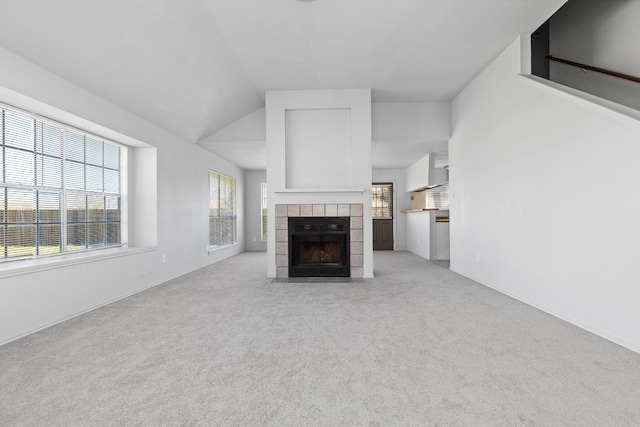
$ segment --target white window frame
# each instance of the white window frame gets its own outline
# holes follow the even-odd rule
[[[40,168],[42,159],[48,156],[37,150],[37,127],[45,125],[60,132],[62,150],[58,157],[51,157],[60,161],[60,184],[52,187],[45,185],[42,181],[34,181],[33,184],[6,181],[4,175],[0,177],[0,185],[2,192],[0,203],[5,204],[4,191],[14,191],[33,192],[35,198],[40,193],[55,194],[59,195],[59,204],[58,221],[53,222],[42,221],[37,212],[31,224],[24,223],[23,226],[33,226],[37,231],[40,227],[55,226],[60,227],[59,244],[59,251],[39,254],[40,243],[36,233],[34,240],[34,253],[22,256],[8,257],[7,241],[3,240],[3,253],[0,259],[0,265],[16,267],[25,266],[44,259],[72,259],[76,254],[81,255],[88,252],[97,253],[104,251],[112,253],[114,249],[120,249],[126,245],[127,238],[126,211],[127,213],[126,183],[127,147],[112,140],[76,127],[37,115],[0,102],[0,111],[8,111],[12,114],[20,116],[33,123],[29,133],[24,135],[25,141],[34,140],[33,150],[25,147],[23,153],[34,156],[34,165]],[[104,163],[100,166],[93,166],[86,158],[77,164],[83,164],[83,170],[88,165],[101,171],[102,176],[101,181],[104,186],[105,173],[107,169],[117,172],[118,192],[104,190],[100,191],[85,189],[70,189],[65,178],[67,158],[65,151],[67,146],[66,136],[71,133],[82,137],[84,145],[88,139],[99,142],[104,150],[105,143],[118,148],[119,153],[117,170],[110,166],[106,168]],[[101,224],[106,228],[108,224],[117,225],[117,241],[110,244],[104,239],[104,245],[91,246],[88,242],[88,233],[85,239],[85,248],[70,250],[67,243],[69,224],[66,218],[70,194],[92,197],[118,199],[118,217],[108,220],[108,211],[104,210],[104,220],[90,221],[88,206],[85,214],[86,218],[82,223],[86,225],[87,234],[89,224]],[[0,122],[0,142],[4,144],[7,130]],[[2,217],[0,221],[4,230],[12,226],[8,218]],[[9,145],[4,145],[2,151],[13,148]],[[4,120],[4,113],[1,113],[0,120]],[[38,180],[43,178],[37,173]],[[47,169],[48,173],[54,169]]]
[[[260,206],[261,211],[260,215],[261,237],[261,242],[266,242],[268,238],[267,229],[267,182],[260,182],[260,202],[261,208]]]
[[[235,245],[237,244],[237,180],[234,178],[213,170],[209,170],[209,213],[208,217],[209,225],[209,252]],[[223,216],[220,207],[223,201],[230,205],[230,212],[228,205],[226,209],[227,213],[226,215],[227,219],[231,219],[231,229],[226,231],[225,235],[230,232],[230,239],[226,239],[218,242],[212,242],[214,233],[223,234],[221,227],[223,226],[222,222],[217,224],[217,231],[213,225],[212,220],[217,218],[219,221]],[[221,179],[223,179],[231,184],[232,198],[231,202],[223,200],[220,188]],[[213,181],[217,179],[217,192],[212,186]],[[214,216],[212,212],[217,209],[218,213]]]

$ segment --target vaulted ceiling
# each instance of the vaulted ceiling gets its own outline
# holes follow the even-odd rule
[[[192,143],[196,143],[263,107],[265,91],[279,89],[319,89],[372,88],[373,102],[417,102],[450,101],[494,58],[520,34],[533,31],[566,1],[564,0],[124,0],[1,0],[0,5],[0,45]],[[214,152],[216,144],[201,144]]]

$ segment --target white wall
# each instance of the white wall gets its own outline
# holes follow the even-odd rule
[[[435,243],[435,251],[432,255],[432,259],[439,260],[450,260],[450,244],[449,231],[450,227],[448,222],[435,222],[433,229],[434,233],[432,238],[434,239]]]
[[[406,239],[407,237],[407,214],[400,211],[410,209],[410,195],[406,192],[405,169],[373,169],[372,174],[372,178],[373,182],[382,183],[393,183],[394,187],[394,198],[393,202],[394,210],[394,250],[407,250],[407,245]]]
[[[435,226],[434,212],[430,211],[425,211],[421,212],[414,212],[405,214],[407,218],[407,250],[427,260],[435,259],[435,231],[434,224]]]
[[[245,230],[246,234],[245,245],[245,250],[250,251],[266,251],[267,245],[266,241],[261,241],[261,183],[266,182],[266,170],[248,170],[244,172],[245,180]]]
[[[130,213],[130,228],[152,226],[142,233],[130,229],[133,244],[153,245],[146,251],[96,259],[89,258],[74,264],[59,263],[20,272],[0,272],[0,344],[91,309],[238,253],[244,249],[244,209],[243,170],[197,146],[187,143],[138,117],[66,81],[5,49],[0,48],[0,100],[21,108],[45,114],[54,119],[99,133],[125,143],[146,144],[148,148],[135,150],[133,162],[135,168],[130,177],[135,181],[128,186],[136,198]],[[238,245],[208,254],[208,169],[212,169],[238,179]],[[144,194],[148,188],[157,188],[157,194]],[[162,254],[166,255],[166,263],[161,263]],[[156,204],[156,209],[144,203]],[[152,168],[154,157],[158,163]],[[156,234],[152,229],[157,224]]]
[[[447,169],[446,169],[442,167],[434,167],[433,172],[433,179],[431,183],[432,184],[443,184],[447,183]]]
[[[640,1],[636,0],[573,0],[565,4],[550,20],[550,52],[553,56],[638,77],[640,77],[640,57],[638,43],[640,39]],[[551,61],[550,68],[551,80],[640,110],[640,84],[594,72],[584,72],[579,68]]]
[[[434,176],[434,158],[433,154],[428,154],[410,165],[406,169],[406,191],[410,192],[422,189],[429,185],[433,184]]]
[[[451,118],[449,102],[411,102],[407,103],[372,103],[372,161],[375,167],[384,168],[404,168],[408,164],[429,153],[447,153],[447,140],[451,135]]]
[[[267,182],[268,186],[268,232],[272,237],[275,232],[275,204],[306,204],[313,203],[324,204],[363,203],[363,277],[373,277],[372,262],[373,255],[372,242],[371,189],[372,178],[371,155],[371,92],[368,88],[356,90],[311,90],[289,91],[267,91],[266,97]],[[299,170],[294,172],[293,180],[289,180],[287,167],[292,161],[286,154],[297,154],[286,147],[289,142],[287,129],[292,132],[291,126],[286,123],[287,112],[311,110],[315,111],[349,109],[351,152],[347,163],[352,166],[345,177],[344,184],[334,179],[335,172],[330,165],[323,169],[314,168],[315,174],[310,177],[303,177]],[[268,277],[276,277],[275,239],[269,239],[267,245]],[[300,162],[307,163],[315,160],[300,152]],[[301,180],[308,188],[299,188]],[[330,150],[337,148],[329,143]],[[303,135],[305,129],[298,129]]]
[[[640,198],[635,196],[640,185],[637,161],[640,156],[640,122],[611,113],[602,113],[598,108],[552,89],[543,89],[520,76],[520,40],[511,45],[482,72],[452,103],[454,135],[450,141],[451,231],[451,269],[640,352],[640,312],[636,303],[640,300],[639,272]]]
[[[374,140],[397,139],[421,139],[425,141],[447,141],[451,134],[450,102],[408,102],[406,103],[372,103],[372,136]]]

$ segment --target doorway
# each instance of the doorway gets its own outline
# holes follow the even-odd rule
[[[394,250],[393,220],[393,183],[373,183],[371,192],[372,196],[373,239],[373,250]]]

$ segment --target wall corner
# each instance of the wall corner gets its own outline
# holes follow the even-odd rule
[[[521,58],[520,63],[520,74],[530,75],[532,73],[531,52],[531,33],[526,33],[519,36],[520,45],[520,54]]]

